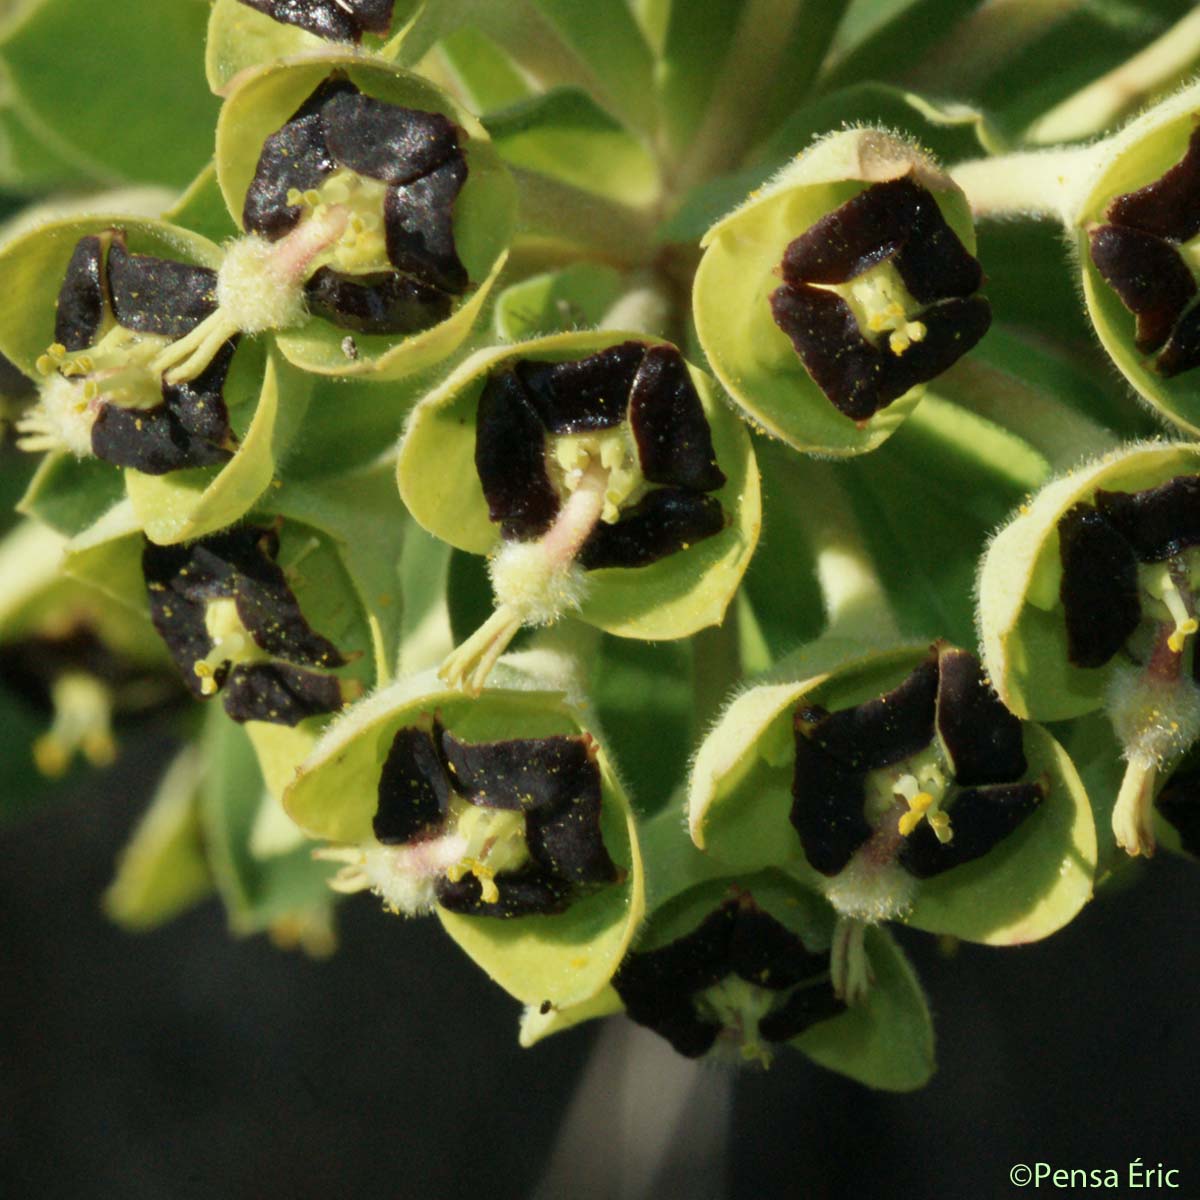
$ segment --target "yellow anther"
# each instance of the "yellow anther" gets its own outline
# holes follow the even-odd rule
[[[303,204],[303,193],[297,187],[290,187],[286,194],[286,203],[293,207]]]
[[[62,740],[50,732],[37,738],[34,743],[32,749],[35,764],[39,772],[48,778],[57,778],[65,774],[70,762],[70,748],[65,745]]]
[[[116,758],[116,745],[111,732],[111,693],[101,681],[84,673],[67,672],[54,683],[52,693],[55,716],[52,728],[36,740],[32,749],[35,764],[40,772],[49,777],[59,777],[67,771],[74,753],[79,752],[94,766],[103,767],[111,764]]]
[[[199,660],[193,663],[194,674],[201,679],[201,693],[205,696],[214,695],[218,689],[214,676],[214,669],[207,661]]]
[[[929,814],[925,817],[940,843],[944,844],[952,841],[953,835],[948,814],[940,810]]]
[[[468,874],[474,875],[480,884],[481,892],[480,899],[487,904],[498,903],[499,897],[498,888],[494,880],[495,872],[484,863],[473,857],[465,857],[445,871],[449,882],[457,883]]]
[[[921,771],[922,781],[933,788],[936,792],[920,788],[916,777],[911,774],[905,774],[896,781],[893,788],[894,794],[907,802],[908,811],[900,815],[897,826],[899,834],[904,837],[910,836],[922,820],[926,820],[940,841],[944,843],[952,838],[949,816],[940,809],[940,793],[944,783],[940,773],[934,769]]]

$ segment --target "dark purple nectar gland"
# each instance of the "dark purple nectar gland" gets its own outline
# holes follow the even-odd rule
[[[391,28],[395,0],[240,0],[243,4],[265,14],[278,22],[295,26],[326,40],[336,42],[360,43],[364,34],[386,36]]]
[[[369,888],[381,896],[389,910],[415,916],[430,911],[436,904],[450,912],[504,918],[561,912],[584,893],[623,878],[604,847],[600,825],[602,786],[595,742],[588,734],[468,744],[449,733],[434,714],[396,732],[380,773],[373,842],[364,846],[335,847],[319,852],[322,857],[346,864],[332,885],[347,893]]]
[[[992,314],[987,300],[974,294],[983,284],[982,270],[944,218],[933,195],[910,175],[872,185],[821,219],[788,245],[779,268],[784,282],[769,298],[775,322],[788,337],[815,383],[839,411],[860,425],[915,387],[936,378],[973,347],[988,330]]]
[[[54,342],[38,360],[38,401],[17,421],[18,445],[29,452],[66,450],[81,458],[95,456],[114,465],[156,475],[182,469],[224,464],[236,448],[222,391],[237,342],[233,338],[217,346],[206,369],[189,383],[168,384],[153,363],[169,344],[200,326],[216,308],[216,271],[128,251],[123,231],[114,229],[79,239],[70,258],[57,299]]]
[[[336,71],[310,95],[287,123],[266,139],[245,199],[242,220],[248,235],[230,245],[216,280],[217,308],[203,323],[161,354],[154,363],[175,384],[202,373],[218,346],[235,333],[253,334],[295,328],[313,315],[355,332],[408,335],[428,329],[446,319],[471,282],[455,248],[452,210],[468,175],[462,131],[442,114],[411,109],[366,96],[341,73]]]
[[[810,865],[828,880],[822,889],[841,916],[849,921],[874,923],[903,915],[911,905],[918,883],[986,855],[1024,821],[1046,797],[1047,780],[1023,781],[1028,771],[1020,721],[1001,704],[974,655],[938,641],[925,659],[892,691],[857,706],[830,712],[816,705],[802,705],[794,714],[795,760],[790,817]],[[853,994],[852,979],[862,982],[861,933],[840,929],[834,946],[850,956],[834,974],[839,994]]]
[[[445,662],[443,678],[477,692],[500,654],[523,625],[548,625],[584,601],[587,570],[644,567],[723,530],[727,515],[712,493],[723,486],[726,478],[717,463],[707,418],[682,356],[673,346],[627,341],[581,359],[561,362],[518,361],[488,377],[477,408],[475,463],[491,520],[500,526],[503,544],[489,564],[498,607],[490,620]]]
[[[49,729],[33,742],[33,760],[41,773],[54,779],[64,774],[77,754],[93,766],[104,767],[115,761],[117,748],[113,732],[113,721],[121,717],[142,717],[168,709],[182,694],[176,681],[163,673],[128,661],[113,651],[82,616],[59,629],[33,634],[0,645],[0,686],[52,721]]]
[[[1108,222],[1089,229],[1090,253],[1096,269],[1136,319],[1135,346],[1143,355],[1153,355],[1150,366],[1162,377],[1170,378],[1200,366],[1200,308],[1195,271],[1196,249],[1193,243],[1200,233],[1200,128],[1191,134],[1184,157],[1157,180],[1137,190],[1114,197],[1105,214]]]
[[[1101,669],[1116,660],[1105,706],[1125,750],[1127,767],[1112,819],[1117,842],[1132,855],[1153,853],[1152,802],[1156,779],[1200,737],[1200,661],[1195,653],[1197,589],[1200,584],[1200,475],[1185,475],[1141,492],[1097,491],[1091,501],[1073,505],[1058,522],[1062,576],[1060,598],[1064,611],[1069,662],[1083,669]]]
[[[628,953],[612,981],[629,1018],[664,1037],[681,1054],[695,1059],[711,1052],[720,1057],[768,1066],[778,1045],[799,1036],[812,1025],[845,1012],[845,1004],[835,996],[830,980],[830,954],[809,951],[801,938],[759,907],[750,893],[735,887],[731,895],[692,932],[654,950]]]
[[[226,712],[238,723],[253,720],[292,726],[307,718],[336,712],[362,691],[357,682],[326,674],[351,662],[306,622],[283,568],[278,564],[279,536],[276,528],[242,526],[182,545],[161,546],[147,541],[143,551],[143,570],[147,585],[152,620],[192,695],[205,699],[221,691]]]

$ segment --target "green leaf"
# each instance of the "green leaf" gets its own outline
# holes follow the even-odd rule
[[[98,590],[149,618],[149,608],[141,563],[143,548],[143,539],[140,524],[130,502],[126,499],[112,506],[92,525],[74,536],[67,546],[62,570],[69,576]]]
[[[937,381],[937,394],[1014,433],[1042,454],[1057,469],[1073,466],[1082,459],[1112,448],[1119,434],[1127,438],[1151,436],[1156,428],[1143,409],[1130,403],[1126,390],[1118,386],[1091,348],[1084,351],[1047,340],[1025,330],[994,323],[972,354],[959,361]]]
[[[454,82],[454,90],[475,113],[485,115],[527,99],[537,93],[528,79],[515,65],[512,59],[496,42],[475,26],[463,25],[438,42],[437,51],[444,67]]]
[[[306,525],[330,540],[358,603],[352,617],[343,595],[322,624],[321,605],[331,600],[328,570],[313,560],[300,559],[299,569],[312,588],[312,599],[305,603],[299,583],[293,583],[307,611],[311,603],[310,622],[345,651],[371,650],[370,663],[363,663],[364,681],[372,687],[390,680],[397,661],[402,613],[399,572],[403,540],[410,525],[396,492],[392,464],[389,460],[361,471],[317,480],[289,482],[272,491],[265,503],[266,511]],[[343,644],[339,639],[365,640],[359,627],[364,621],[370,636],[365,645]],[[340,616],[346,631],[339,636],[335,628]]]
[[[305,844],[288,853],[263,859],[252,853],[251,841],[264,796],[264,784],[252,744],[246,732],[231,721],[215,706],[209,712],[203,744],[207,770],[201,797],[201,815],[208,856],[217,890],[225,906],[232,931],[238,934],[258,933],[283,918],[331,907],[333,897],[326,884],[332,873],[329,865],[313,860],[310,848]]]
[[[704,5],[680,3],[671,6],[661,61],[657,75],[664,133],[669,146],[683,149],[701,124],[714,83],[735,35],[744,5],[741,0],[714,0]]]
[[[448,617],[455,645],[461,643],[491,615],[493,606],[491,585],[486,560],[477,555],[455,549],[451,551],[446,580]]]
[[[214,164],[210,161],[192,181],[174,204],[162,214],[164,220],[199,234],[218,244],[238,235],[241,231],[230,216],[218,184]]]
[[[400,588],[402,600],[402,615],[399,662],[396,674],[401,678],[438,665],[455,646],[455,638],[451,625],[448,597],[451,556],[457,556],[471,563],[479,560],[454,552],[448,544],[428,533],[410,519],[405,534],[400,563]],[[485,620],[490,610],[490,589],[485,580],[483,586],[483,613],[464,636]]]
[[[593,0],[533,0],[533,4],[551,24],[579,61],[572,73],[628,127],[648,136],[653,130],[655,113],[645,100],[653,90],[654,63],[649,47],[625,3],[596,4]],[[488,0],[481,0],[487,8],[501,8]]]
[[[817,637],[825,622],[821,592],[817,581],[815,560],[810,548],[809,499],[805,494],[804,465],[786,445],[763,438],[756,438],[755,447],[763,481],[764,523],[760,544],[749,567],[741,594],[747,599],[773,661]]]
[[[1049,464],[1014,434],[929,394],[895,438],[865,461],[846,463],[846,483],[873,558],[903,629],[922,636],[943,636],[967,648],[974,644],[975,565],[992,531],[1010,510],[1049,476]],[[936,472],[929,470],[931,461],[939,464]]]
[[[531,276],[502,290],[496,298],[493,321],[497,336],[506,341],[515,342],[596,325],[619,297],[623,286],[621,274],[612,267],[584,262],[575,262],[558,271]]]
[[[416,401],[429,388],[430,376],[422,375],[413,379],[384,384],[369,378],[349,380],[323,376],[313,379],[312,396],[299,427],[287,449],[281,472],[289,479],[314,479],[364,468],[377,459],[394,451],[406,417]]]
[[[829,91],[852,84],[861,79],[889,80],[902,76],[934,48],[953,26],[977,7],[977,0],[910,0],[902,5],[863,4],[860,10],[848,16],[847,25],[854,33],[853,42],[842,44],[842,52],[830,59],[819,81],[822,90]]]
[[[925,1085],[935,1071],[933,1022],[919,981],[904,955],[884,928],[867,929],[865,944],[874,979],[864,1003],[851,1008],[839,1018],[814,1025],[791,1044],[822,1066],[846,1075],[870,1087],[901,1092],[914,1090]]]
[[[116,923],[130,930],[151,930],[175,917],[212,893],[213,883],[205,852],[199,807],[199,796],[206,766],[199,746],[188,745],[177,755],[159,782],[154,795],[119,858],[116,873],[102,900],[106,914]]]
[[[121,472],[109,464],[96,459],[76,459],[67,452],[46,455],[42,460],[18,506],[19,512],[42,521],[62,534],[73,537],[88,528],[124,496],[124,486]]]
[[[93,8],[77,0],[46,0],[27,8],[0,40],[0,60],[7,67],[15,97],[49,143],[50,153],[80,164],[87,175],[104,181],[143,180],[183,187],[211,153],[211,132],[218,108],[205,85],[197,51],[204,38],[208,7],[200,0],[126,0],[106,7],[103,21],[96,21]]]
[[[661,188],[656,165],[647,148],[580,88],[564,87],[521,100],[506,108],[488,113],[483,121],[502,159],[513,166],[528,169],[633,207],[646,207],[654,202]]]
[[[1006,129],[1018,133],[1039,116],[1097,78],[1122,65],[1194,8],[1188,0],[1154,0],[1132,3],[1121,0],[1092,0],[1071,6],[1046,29],[1002,61],[1001,67],[973,82],[972,93],[996,115]],[[1081,138],[1104,131],[1102,126],[1076,135]],[[1134,94],[1130,98],[1134,103],[1143,102],[1147,97]],[[1167,91],[1175,80],[1163,80],[1163,91]],[[1110,115],[1103,125],[1114,124]]]
[[[634,800],[640,812],[653,813],[668,805],[686,778],[692,743],[692,694],[693,646],[687,641],[645,643],[604,635],[591,662],[591,685],[588,691],[617,764],[631,782]]]

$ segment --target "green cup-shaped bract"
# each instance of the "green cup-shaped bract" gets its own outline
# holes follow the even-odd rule
[[[235,350],[222,393],[236,447],[226,463],[150,475],[131,468],[124,469],[125,483],[148,537],[163,543],[197,537],[221,529],[242,517],[269,485],[308,403],[309,383],[259,340],[243,339]],[[0,276],[30,299],[27,305],[8,307],[0,317],[0,350],[31,378],[44,379],[36,364],[55,340],[56,306],[69,261],[80,239],[119,228],[131,254],[143,254],[215,270],[221,265],[222,251],[208,240],[179,227],[150,219],[103,215],[53,221],[15,238],[0,250]]]
[[[466,337],[506,259],[515,221],[515,187],[479,122],[428,81],[389,64],[346,53],[330,53],[266,65],[242,75],[226,100],[218,123],[215,161],[219,184],[233,218],[241,226],[245,198],[267,138],[285,125],[323,82],[338,71],[366,95],[394,105],[445,116],[465,133],[462,148],[469,172],[452,208],[454,246],[470,281],[448,318],[416,334],[354,333],[352,356],[345,350],[348,330],[311,316],[297,326],[274,334],[284,356],[301,369],[323,375],[370,375],[380,378],[399,378],[425,369],[450,356]]]
[[[757,426],[802,451],[845,457],[874,449],[890,435],[921,398],[925,385],[917,385],[864,420],[856,421],[843,414],[820,389],[772,314],[771,295],[780,287],[780,266],[789,245],[821,219],[874,185],[910,178],[934,198],[942,217],[971,255],[975,248],[974,226],[964,194],[921,150],[895,137],[869,128],[831,134],[800,155],[708,231],[702,242],[705,252],[696,275],[693,294],[693,312],[700,341],[719,381]]]
[[[825,653],[818,642],[807,669],[802,659],[795,672],[796,681],[754,686],[733,699],[695,757],[689,792],[689,825],[694,843],[717,860],[743,872],[775,866],[839,903],[838,881],[855,863],[831,878],[810,867],[791,819],[795,762],[795,713],[818,706],[832,712],[865,703],[895,688],[930,651],[910,647],[853,659],[844,646]],[[1026,819],[982,856],[925,879],[888,880],[880,870],[878,894],[862,889],[863,904],[915,927],[993,945],[1024,943],[1046,936],[1070,921],[1091,896],[1096,857],[1096,835],[1087,797],[1072,762],[1055,740],[1042,728],[1027,724],[1021,728],[1027,780],[1043,783],[1044,799]]]
[[[1016,513],[991,542],[981,564],[978,583],[978,620],[984,661],[993,684],[1008,707],[1020,716],[1049,721],[1068,719],[1103,707],[1116,660],[1091,669],[1074,665],[1069,661],[1066,624],[1060,596],[1063,574],[1058,523],[1072,506],[1090,501],[1097,490],[1135,492],[1161,485],[1174,477],[1200,472],[1200,447],[1182,443],[1157,442],[1117,450],[1052,481]]]
[[[601,568],[587,572],[587,591],[577,615],[587,623],[619,636],[651,640],[679,638],[721,621],[753,553],[761,524],[759,477],[753,451],[744,427],[717,398],[706,374],[689,365],[687,369],[708,419],[716,461],[726,477],[726,484],[712,494],[728,516],[725,528],[651,564],[635,568]],[[478,401],[490,374],[517,361],[561,362],[574,360],[633,339],[651,346],[669,344],[646,335],[607,331],[556,335],[478,352],[463,363],[413,410],[400,448],[398,474],[401,495],[416,521],[431,533],[459,549],[476,554],[492,554],[503,545],[499,525],[491,521],[475,464],[475,424]]]
[[[544,689],[538,682],[501,664],[494,675],[495,683],[474,701],[440,683],[431,672],[418,674],[378,692],[353,706],[327,730],[285,794],[285,809],[308,834],[351,848],[378,847],[373,830],[383,766],[398,731],[435,716],[449,733],[468,743],[583,735],[589,731],[580,714],[563,693]],[[604,845],[621,874],[620,881],[580,895],[563,912],[501,918],[436,910],[445,928],[470,957],[502,987],[526,1004],[566,1006],[589,1000],[605,986],[628,947],[644,911],[643,869],[632,810],[602,744],[594,746],[601,779],[600,828]]]
[[[874,973],[874,985],[863,1003],[850,1007],[830,1004],[831,1014],[784,1042],[770,1041],[744,1025],[723,1030],[705,1056],[712,1059],[768,1063],[777,1047],[787,1045],[821,1065],[875,1088],[905,1092],[925,1085],[934,1070],[934,1042],[931,1018],[920,985],[906,958],[884,929],[868,930],[866,947]],[[834,913],[822,900],[780,872],[765,871],[743,877],[706,880],[673,896],[651,914],[632,954],[650,953],[694,932],[708,917],[730,901],[748,903],[801,940],[806,951],[816,956],[829,952],[835,924]],[[619,990],[610,985],[590,1001],[572,1007],[543,1011],[531,1005],[522,1019],[521,1043],[527,1046],[583,1021],[623,1011]],[[755,1015],[771,1003],[770,995],[749,989],[748,1003]],[[817,976],[813,982],[817,991],[830,986]]]
[[[336,671],[343,697],[360,694],[390,674],[390,648],[381,644],[375,619],[369,615],[362,579],[358,578],[344,543],[321,527],[317,519],[279,518],[276,511],[255,510],[246,520],[259,529],[278,529],[279,549],[275,561],[282,569],[305,622],[335,646],[347,663]],[[109,510],[99,522],[66,543],[62,569],[70,578],[100,589],[143,622],[149,614],[148,590],[142,561],[146,542],[132,504],[126,499]],[[256,752],[267,791],[278,798],[329,718],[316,714],[291,727],[251,718],[244,725]],[[143,625],[143,636],[156,648],[163,646],[160,637]],[[218,691],[208,702],[219,706],[223,699]]]
[[[1148,226],[1141,217],[1124,218],[1110,209],[1116,200],[1154,184],[1185,158],[1200,112],[1200,85],[1193,84],[1158,104],[1109,139],[1088,151],[1089,167],[1074,185],[1068,211],[1070,233],[1079,262],[1086,305],[1100,342],[1127,381],[1150,407],[1190,434],[1200,434],[1200,392],[1196,367],[1165,375],[1155,367],[1166,331],[1165,327],[1156,346],[1137,347],[1134,316],[1096,265],[1092,236],[1099,227],[1111,231],[1129,220],[1141,245],[1127,252],[1124,268],[1144,277],[1139,284],[1133,277],[1128,283],[1143,290],[1153,285],[1156,297],[1184,306],[1185,296],[1174,300],[1164,294],[1167,279],[1179,276],[1174,286],[1186,288],[1186,277],[1195,272],[1186,254],[1176,254],[1192,243],[1189,235],[1181,242],[1169,228],[1174,222],[1167,217],[1160,237],[1153,219]],[[1183,226],[1191,225],[1187,214],[1178,213]]]
[[[242,71],[289,56],[328,52],[331,40],[299,25],[278,20],[259,8],[250,6],[242,0],[215,0],[209,20],[206,41],[206,71],[210,88],[217,94],[223,94]],[[392,59],[399,47],[405,25],[418,5],[411,0],[395,0],[390,26],[386,33],[363,31],[359,40],[364,48],[379,58]]]

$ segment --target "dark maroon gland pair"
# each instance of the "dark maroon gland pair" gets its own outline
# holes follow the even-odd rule
[[[823,218],[787,246],[780,268],[785,283],[769,297],[775,322],[789,338],[813,380],[838,410],[856,422],[863,422],[913,388],[942,374],[983,337],[991,322],[989,302],[973,295],[983,284],[982,269],[944,219],[933,195],[909,176],[871,186]],[[890,348],[886,336],[877,343],[862,330],[848,301],[821,285],[843,285],[881,264],[890,262],[919,308],[907,316],[926,326],[925,336],[898,354]]]
[[[562,503],[546,469],[546,436],[606,431],[630,422],[642,475],[656,486],[623,513],[617,523],[599,523],[575,559],[584,569],[645,566],[724,528],[725,514],[712,492],[724,486],[725,476],[717,465],[708,422],[684,361],[675,347],[628,341],[576,361],[553,363],[522,360],[488,378],[477,409],[475,463],[492,520],[499,523],[505,540],[523,541],[538,538],[551,527]]]
[[[469,288],[468,273],[458,257],[453,232],[453,206],[469,172],[456,126],[443,115],[390,104],[364,94],[340,73],[334,73],[314,91],[284,126],[266,139],[243,208],[243,227],[274,242],[298,225],[304,208],[288,202],[290,192],[316,189],[341,167],[387,185],[382,214],[388,259],[395,269],[353,275],[322,266],[305,285],[309,311],[341,327],[365,333],[415,333],[448,318],[456,298]]]
[[[412,846],[448,833],[452,795],[474,806],[523,813],[529,862],[517,870],[498,873],[494,880],[498,895],[492,902],[483,901],[480,880],[470,873],[455,881],[443,876],[434,884],[438,904],[452,912],[505,918],[562,912],[583,890],[615,882],[622,877],[603,844],[600,826],[602,788],[594,741],[586,735],[470,744],[453,737],[434,716],[422,726],[405,727],[396,732],[380,777],[373,829],[379,843],[389,846]]]
[[[1091,503],[1076,503],[1057,523],[1063,572],[1060,593],[1065,615],[1069,662],[1081,668],[1103,667],[1124,647],[1142,622],[1142,605],[1138,580],[1139,563],[1172,563],[1181,592],[1189,591],[1186,565],[1172,562],[1189,548],[1200,544],[1200,476],[1180,476],[1160,486],[1135,493],[1097,491]]]
[[[128,251],[123,231],[114,229],[79,239],[73,251],[58,296],[54,340],[69,352],[85,351],[99,340],[110,318],[118,325],[135,332],[178,338],[190,332],[216,310],[216,271]],[[118,402],[100,402],[91,432],[92,453],[111,464],[157,475],[180,469],[218,465],[228,460],[236,446],[222,392],[236,345],[236,337],[225,343],[197,379],[178,384],[161,383],[163,404],[149,408],[125,408]]]
[[[1046,793],[1042,782],[1019,783],[1027,772],[1020,721],[1005,708],[986,680],[978,660],[967,652],[936,642],[929,655],[895,690],[857,706],[830,713],[818,706],[803,706],[794,713],[795,764],[790,817],[811,867],[828,876],[838,875],[860,849],[876,838],[879,849],[915,878],[928,878],[985,855],[1038,807]],[[868,772],[897,766],[928,748],[937,737],[953,772],[941,806],[953,819],[953,837],[942,843],[927,822],[920,822],[907,836],[899,837],[892,811],[875,827],[864,813]]]
[[[1184,157],[1158,180],[1142,188],[1116,197],[1105,212],[1108,222],[1089,231],[1091,257],[1098,271],[1136,319],[1135,346],[1143,355],[1157,353],[1152,363],[1156,372],[1167,379],[1200,365],[1200,305],[1196,304],[1198,283],[1181,253],[1181,245],[1200,234],[1200,129],[1192,133]]]
[[[784,1043],[798,1036],[813,1024],[840,1014],[846,1007],[834,994],[829,975],[829,953],[811,953],[800,938],[756,905],[750,893],[735,888],[736,894],[725,901],[692,932],[656,950],[628,953],[612,981],[631,1019],[664,1037],[676,1051],[690,1058],[707,1054],[722,1033],[722,1026],[698,1005],[703,992],[732,976],[777,995],[770,1012],[758,1021],[758,1034],[768,1042]]]
[[[217,646],[205,623],[210,602],[232,598],[242,625],[270,661],[239,662],[223,661],[212,666],[212,683],[221,691],[226,712],[237,722],[255,720],[293,726],[306,718],[340,710],[344,701],[341,681],[322,672],[345,666],[349,660],[307,623],[282,569],[276,563],[280,542],[276,529],[245,526],[227,530],[187,544],[164,546],[146,542],[143,552],[143,570],[147,585],[152,620],[191,693],[202,700],[208,696],[195,664],[205,661]]]
[[[279,22],[296,26],[327,40],[333,41],[359,43],[365,33],[386,36],[391,28],[395,0],[240,0],[245,5],[261,12]]]

